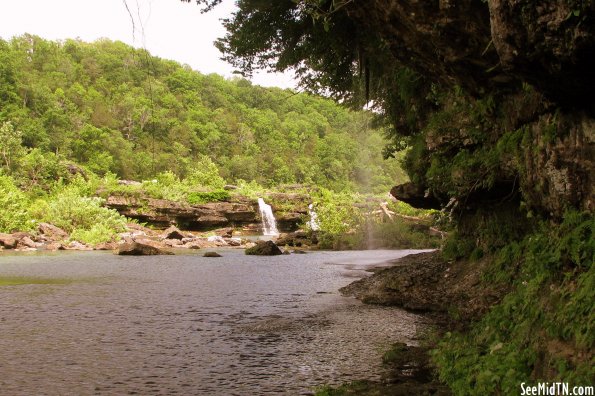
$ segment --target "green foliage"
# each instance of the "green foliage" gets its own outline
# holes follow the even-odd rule
[[[0,174],[0,232],[25,231],[31,229],[33,225],[32,220],[27,211],[29,201],[25,194],[18,189],[15,184],[13,179],[9,176]]]
[[[109,173],[98,181],[100,185],[98,189],[101,196],[106,197],[110,195],[118,195],[129,196],[141,199],[148,198],[164,199],[192,204],[201,204],[209,202],[225,201],[231,198],[230,193],[218,186],[225,186],[225,181],[218,175],[216,166],[207,158],[207,162],[211,164],[210,171],[206,172],[201,171],[203,168],[197,168],[189,173],[187,178],[181,180],[172,172],[168,171],[160,173],[155,179],[145,181],[141,184],[122,185],[116,175]]]
[[[10,122],[5,122],[0,125],[0,162],[1,166],[10,172],[14,169],[22,155],[24,154],[25,150],[22,146],[22,133],[14,128],[13,124]]]
[[[38,200],[30,209],[32,216],[40,221],[52,223],[71,234],[71,240],[75,239],[92,244],[113,240],[119,232],[125,231],[127,221],[125,217],[121,216],[115,211],[102,206],[103,198],[85,196],[88,188],[83,182],[78,182],[60,189],[56,194],[47,200]]]
[[[476,248],[475,241],[467,237],[461,237],[457,231],[455,231],[450,234],[445,243],[442,250],[442,256],[447,260],[456,260],[462,258],[469,257]]]
[[[236,194],[250,198],[255,200],[260,197],[263,197],[267,191],[267,189],[259,184],[258,182],[254,181],[247,182],[243,180],[237,180],[237,189],[233,191]]]
[[[436,248],[440,246],[440,238],[429,235],[429,226],[420,222],[405,221],[397,216],[393,220],[372,218],[368,220],[365,226],[361,228],[363,232],[362,239],[357,247],[365,249],[376,248],[415,249],[421,249]]]
[[[363,213],[358,210],[354,210],[354,205],[357,197],[351,194],[341,193],[337,193],[321,188],[314,197],[314,210],[317,215],[317,221],[319,228],[319,243],[322,248],[339,248],[339,238],[354,233],[362,220]]]
[[[342,396],[362,394],[365,392],[370,390],[370,384],[365,381],[352,381],[352,382],[337,387],[329,386],[323,386],[316,389],[315,396]],[[376,394],[376,392],[370,392],[370,394]]]
[[[397,215],[390,219],[385,218],[377,212],[380,207],[380,202],[376,197],[356,195],[345,193],[335,193],[329,190],[320,188],[314,196],[314,207],[317,217],[319,246],[323,248],[332,249],[361,249],[384,248],[430,248],[439,246],[439,240],[429,235],[429,225],[431,221],[429,211],[416,211],[406,205],[393,205],[394,209],[402,208],[409,213],[423,214],[428,217],[416,220],[410,219],[406,220]]]
[[[583,384],[590,383],[595,372],[587,352],[595,347],[595,309],[593,305],[595,298],[595,240],[594,235],[595,221],[589,213],[568,212],[561,226],[553,228],[545,222],[539,230],[527,236],[519,243],[512,243],[500,250],[495,265],[486,276],[486,281],[512,283],[512,291],[482,319],[473,325],[469,334],[448,333],[433,353],[434,362],[438,365],[441,379],[449,385],[455,394],[465,395],[486,394],[515,394],[521,382],[556,381]]]
[[[439,211],[433,210],[419,209],[415,208],[408,204],[404,202],[399,200],[389,201],[387,205],[388,209],[398,214],[402,215],[428,219],[436,215]]]
[[[188,194],[186,199],[188,203],[193,204],[201,204],[209,202],[225,201],[229,200],[231,196],[228,191],[224,190],[216,190],[211,192],[192,192]]]
[[[38,147],[30,150],[20,159],[19,166],[14,173],[14,175],[22,189],[34,195],[42,195],[46,192],[50,191],[55,183],[63,180],[67,180],[73,176],[67,170],[68,165],[56,154],[49,152],[43,153]]]
[[[373,114],[349,111],[325,98],[278,89],[254,86],[242,79],[227,80],[217,75],[202,75],[174,62],[160,59],[121,43],[103,40],[90,44],[75,40],[54,43],[28,34],[0,44],[0,59],[3,59],[0,98],[0,164],[15,172],[24,167],[22,175],[12,175],[24,188],[46,192],[50,183],[65,176],[56,164],[73,162],[100,176],[112,173],[123,179],[145,180],[162,179],[164,172],[170,172],[187,186],[162,181],[156,186],[146,185],[152,196],[184,200],[184,193],[175,193],[174,187],[186,188],[186,192],[220,190],[226,183],[241,179],[269,187],[284,183],[303,183],[323,185],[335,190],[385,191],[391,184],[405,179],[397,160],[383,161],[379,149],[385,142],[382,129],[372,125]],[[46,162],[49,166],[35,166],[35,158]],[[28,152],[24,163],[18,162]]]
[[[112,224],[106,224],[109,222],[102,221],[102,222],[91,226],[91,228],[75,228],[70,235],[70,240],[77,241],[90,245],[94,245],[115,240],[117,235],[117,231],[123,232],[123,227],[113,228]]]
[[[407,352],[407,346],[402,343],[395,343],[383,354],[382,358],[383,364],[399,363],[402,359],[402,355]]]
[[[185,200],[188,189],[188,186],[182,183],[178,177],[172,171],[166,171],[157,175],[155,179],[142,182],[142,190],[150,197],[157,199],[164,199],[181,202]]]
[[[189,171],[184,181],[185,184],[191,187],[195,186],[213,189],[221,189],[225,186],[226,182],[220,175],[217,165],[207,156],[204,156],[195,163]]]

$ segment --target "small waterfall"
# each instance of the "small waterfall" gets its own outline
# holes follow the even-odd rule
[[[270,205],[266,204],[262,198],[258,198],[258,203],[261,216],[262,220],[263,234],[269,236],[275,236],[279,235],[278,228],[277,230],[276,221],[272,209]]]
[[[308,211],[310,216],[310,221],[309,219],[308,225],[312,231],[317,231],[320,229],[320,225],[319,225],[317,213],[314,210],[314,206],[311,202],[308,207]]]

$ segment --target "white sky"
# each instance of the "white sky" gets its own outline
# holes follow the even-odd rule
[[[235,8],[234,0],[225,0],[210,13],[200,14],[200,7],[193,2],[185,4],[179,0],[125,0],[134,18],[135,30],[133,34],[133,24],[126,8],[124,0],[0,0],[0,37],[6,40],[25,33],[37,35],[43,38],[53,40],[71,38],[79,38],[85,41],[93,41],[99,38],[119,40],[136,47],[144,47],[153,54],[162,58],[175,60],[205,74],[216,73],[228,77],[232,76],[233,68],[219,59],[221,54],[213,45],[214,40],[226,33],[219,19],[229,16]],[[289,74],[270,74],[260,73],[252,79],[253,83],[265,86],[278,86],[284,88],[295,88],[295,83]]]

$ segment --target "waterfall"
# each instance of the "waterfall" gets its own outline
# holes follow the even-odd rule
[[[280,234],[277,229],[276,222],[272,209],[270,205],[266,204],[262,198],[258,198],[258,203],[262,221],[263,234],[269,236],[276,236]]]
[[[308,223],[308,225],[312,231],[317,231],[321,228],[320,227],[318,220],[317,214],[314,210],[314,205],[309,203],[308,210],[310,217],[310,219]]]

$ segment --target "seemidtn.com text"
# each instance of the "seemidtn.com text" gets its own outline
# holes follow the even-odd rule
[[[595,391],[593,386],[571,386],[567,383],[562,382],[546,383],[537,383],[537,385],[527,385],[524,381],[521,385],[521,396],[529,395],[536,396],[582,396],[595,395]]]

